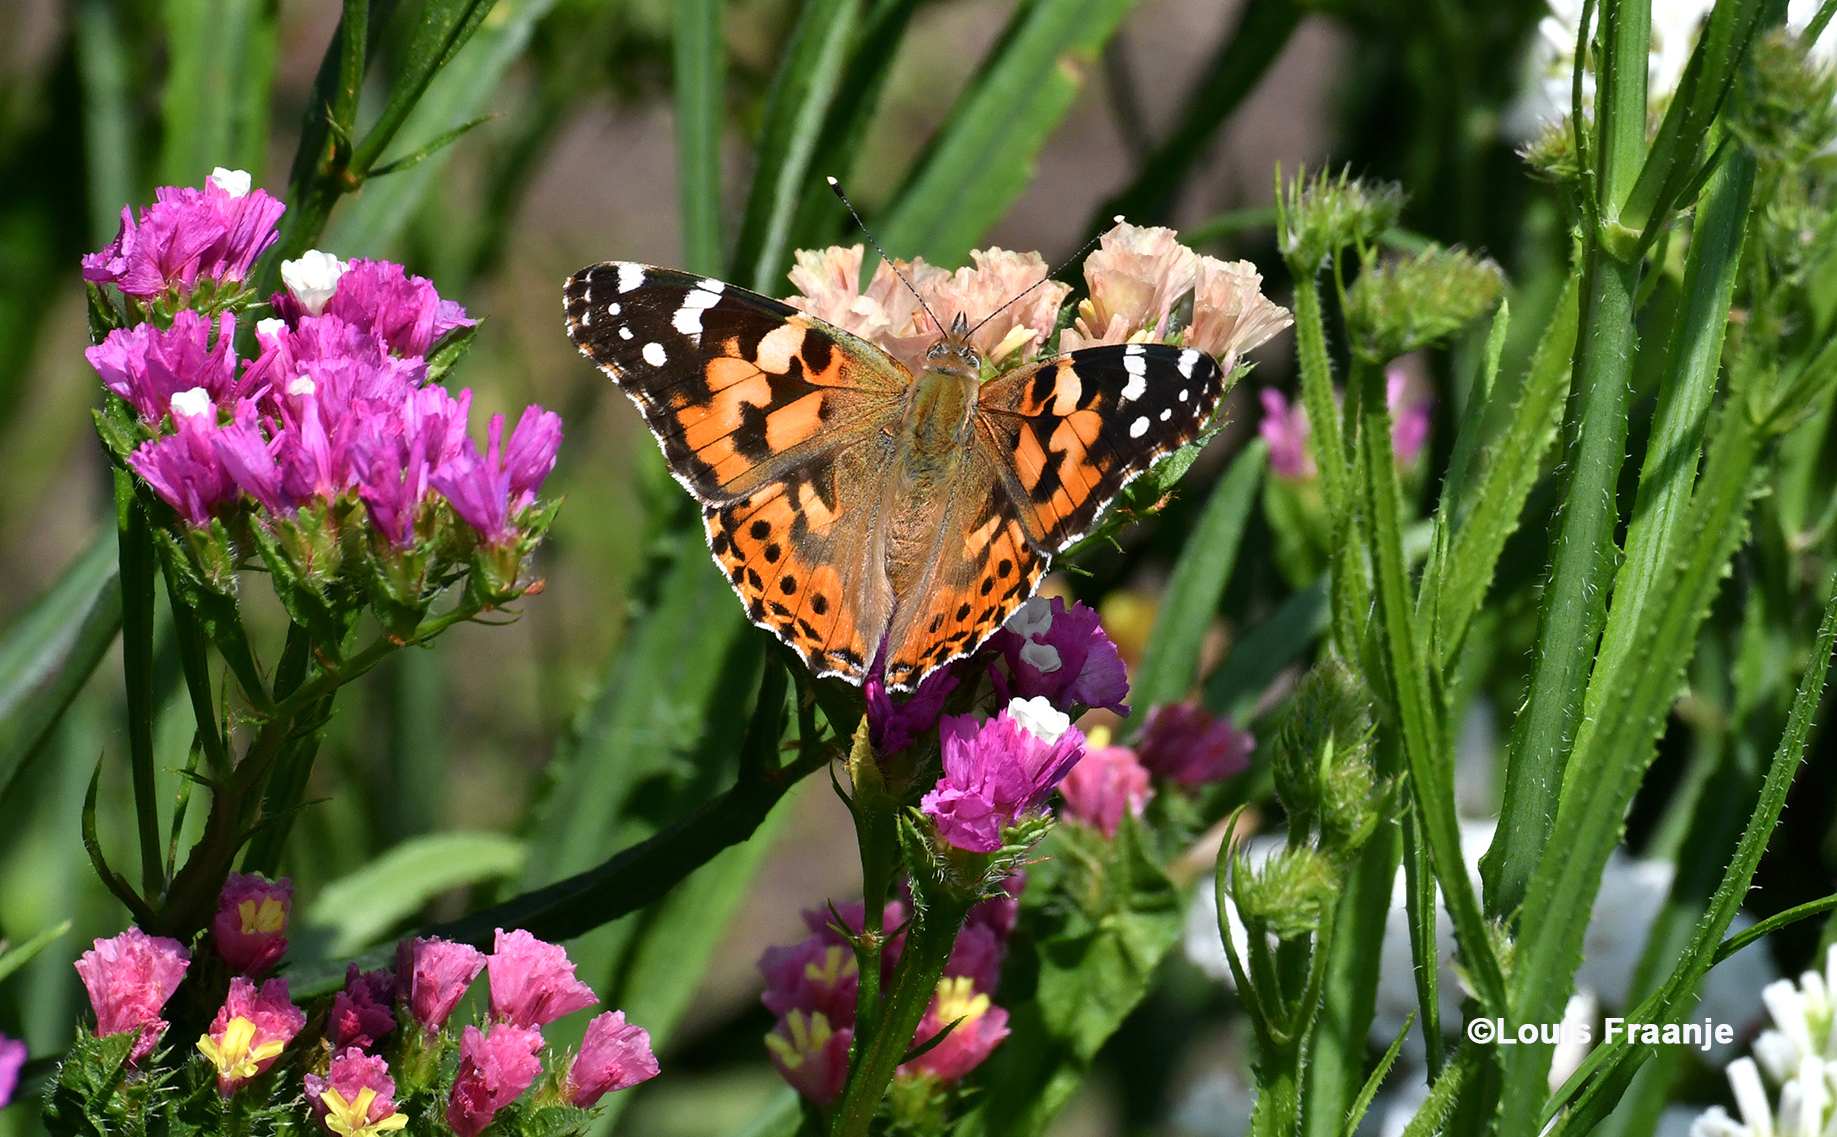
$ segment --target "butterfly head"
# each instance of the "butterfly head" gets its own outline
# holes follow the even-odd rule
[[[958,312],[948,333],[939,339],[927,352],[927,368],[934,370],[973,375],[979,373],[981,365],[981,356],[970,340],[971,331],[964,313]]]

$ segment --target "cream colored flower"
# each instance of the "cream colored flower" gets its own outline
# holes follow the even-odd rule
[[[1090,295],[1081,305],[1071,340],[1078,347],[1130,342],[1138,331],[1147,331],[1147,339],[1159,340],[1164,333],[1166,319],[1175,302],[1195,287],[1199,258],[1193,251],[1180,244],[1174,231],[1163,227],[1139,227],[1121,223],[1100,238],[1099,249],[1086,258],[1084,272]]]
[[[1226,262],[1206,255],[1198,259],[1193,316],[1188,344],[1220,359],[1221,366],[1229,372],[1241,354],[1263,343],[1294,322],[1290,312],[1269,300],[1261,291],[1261,276],[1249,261]]]
[[[949,323],[960,311],[976,331],[971,340],[987,360],[995,357],[999,347],[1004,358],[1012,356],[1018,344],[1020,360],[1030,358],[1051,333],[1057,321],[1059,309],[1071,287],[1046,278],[1050,268],[1037,252],[1021,253],[995,248],[971,251],[974,268],[964,267],[934,283],[925,297],[940,320]],[[1025,328],[1025,339],[1013,333]]]
[[[796,263],[789,278],[800,294],[786,298],[789,305],[882,347],[914,373],[923,367],[925,352],[941,334],[917,299],[885,261],[879,263],[865,293],[858,287],[865,248],[856,246],[794,251]],[[912,263],[898,262],[898,266],[930,302],[928,291],[949,274],[916,258]]]

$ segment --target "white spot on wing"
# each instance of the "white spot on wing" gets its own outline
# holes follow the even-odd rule
[[[1145,393],[1146,387],[1144,372],[1131,370],[1130,377],[1121,393],[1121,400],[1126,403],[1134,400],[1140,397]],[[1126,362],[1140,362],[1137,360],[1130,360]]]
[[[719,290],[722,286],[720,282],[706,280],[686,294],[682,305],[673,317],[673,325],[685,335],[699,336],[702,331],[701,317],[702,312],[717,305],[720,300]]]
[[[653,367],[662,367],[666,361],[667,357],[664,348],[660,343],[652,342],[645,345],[642,350],[643,359]]]
[[[1191,378],[1194,368],[1198,361],[1200,353],[1196,350],[1188,348],[1182,352],[1178,361],[1178,369],[1183,378]]]
[[[618,289],[621,294],[638,288],[644,281],[644,266],[633,263],[623,263],[618,266]]]
[[[615,302],[608,305],[608,312],[612,315],[620,315],[622,308],[620,304]]]
[[[633,338],[633,333],[629,327],[621,327],[618,329],[621,339],[629,340]]]
[[[1182,388],[1178,393],[1177,397],[1179,401],[1184,402],[1190,397],[1190,390],[1186,388]]]
[[[1145,416],[1139,416],[1131,425],[1129,429],[1130,438],[1141,438],[1147,431],[1150,424],[1149,419]]]
[[[1159,418],[1160,421],[1165,422],[1172,418],[1172,408],[1166,408],[1160,413]]]

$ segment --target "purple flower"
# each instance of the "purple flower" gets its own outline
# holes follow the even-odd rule
[[[502,439],[504,417],[493,415],[488,427],[488,444],[483,458],[470,440],[432,475],[431,485],[450,501],[456,513],[489,544],[499,545],[516,536],[511,521],[534,501],[537,491],[554,465],[561,438],[560,417],[533,404],[525,410],[507,443]]]
[[[809,1014],[793,1009],[764,1037],[768,1053],[775,1067],[786,1082],[818,1107],[825,1107],[833,1103],[844,1088],[853,1033],[852,1025],[839,1028],[832,1025],[822,1013]]]
[[[135,1030],[140,1035],[128,1059],[134,1065],[151,1053],[168,1024],[160,1018],[160,1012],[185,975],[190,962],[188,950],[176,940],[151,936],[132,927],[112,939],[95,939],[93,950],[85,952],[75,964],[97,1016],[97,1035],[102,1038]]]
[[[871,746],[877,754],[894,754],[905,749],[915,738],[936,726],[946,698],[959,684],[959,680],[946,668],[930,672],[912,695],[901,702],[895,704],[887,693],[883,682],[878,678],[868,679],[865,689]]]
[[[521,1027],[538,1027],[599,1002],[592,989],[575,977],[575,967],[561,946],[545,942],[520,929],[507,933],[497,928],[494,950],[487,963],[491,992],[490,1006],[493,1016]]]
[[[238,487],[221,460],[214,440],[218,432],[216,408],[201,387],[173,395],[171,402],[178,433],[144,443],[128,457],[128,465],[166,502],[194,526],[208,525],[212,511],[237,495]]]
[[[1001,847],[1001,828],[1040,808],[1048,796],[1082,756],[1084,736],[1043,697],[1015,699],[999,715],[978,726],[972,716],[946,716],[942,724],[944,778],[923,798],[920,809],[934,820],[941,838],[955,847],[977,853],[991,853]]]
[[[278,431],[272,441],[264,437],[258,407],[253,400],[245,398],[237,402],[232,422],[224,425],[211,435],[211,441],[221,467],[239,490],[247,493],[273,515],[291,515],[297,505],[284,491],[283,472],[275,457],[287,449],[290,441],[286,431]]]
[[[141,211],[137,222],[130,209],[124,207],[119,235],[106,250],[83,257],[83,277],[93,283],[115,283],[124,294],[142,299],[156,297],[170,289],[190,293],[200,280],[239,282],[247,278],[254,260],[276,240],[275,225],[286,206],[260,190],[251,191],[247,173],[217,168],[202,190],[185,187],[157,188],[155,204]]]
[[[1311,426],[1304,407],[1299,401],[1291,408],[1285,397],[1274,388],[1263,388],[1259,394],[1264,410],[1258,433],[1269,443],[1271,468],[1278,476],[1292,480],[1304,480],[1316,476],[1317,467],[1309,451],[1308,442]]]
[[[227,997],[207,1033],[198,1039],[197,1048],[217,1068],[219,1093],[226,1100],[249,1081],[267,1071],[305,1024],[305,1014],[291,1003],[286,979],[270,979],[257,988],[252,981],[240,975],[232,979]]]
[[[467,390],[456,400],[441,387],[432,385],[412,391],[392,413],[376,408],[354,426],[349,444],[352,465],[358,474],[360,494],[379,530],[398,548],[410,547],[416,539],[415,521],[437,470],[451,465],[468,441],[465,431],[471,392]]]
[[[288,943],[284,933],[288,923],[294,886],[287,877],[271,882],[259,874],[232,874],[228,878],[220,896],[219,908],[212,926],[213,941],[220,956],[239,974],[257,976],[271,969],[285,953]]]
[[[954,1029],[934,1048],[898,1068],[902,1075],[927,1073],[947,1082],[957,1081],[983,1062],[993,1050],[1009,1033],[1007,1011],[993,1003],[971,978],[947,976],[940,981],[931,1003],[914,1036],[914,1046],[922,1045],[955,1023]]]
[[[1392,430],[1393,451],[1399,463],[1407,467],[1415,460],[1428,436],[1432,420],[1434,402],[1430,396],[1408,401],[1410,382],[1410,370],[1405,357],[1391,361],[1386,370],[1387,405],[1393,417]]]
[[[947,977],[959,977],[971,980],[978,989],[992,991],[998,987],[1006,948],[1005,940],[988,924],[967,922],[959,932],[943,973]]]
[[[350,1048],[335,1054],[324,1077],[309,1073],[304,1078],[305,1096],[321,1128],[332,1137],[373,1137],[406,1127],[408,1118],[398,1112],[393,1098],[395,1085],[384,1059],[364,1054],[361,1050]]]
[[[402,266],[385,261],[357,259],[344,263],[314,249],[295,262],[285,262],[283,274],[290,293],[276,295],[271,302],[277,314],[292,323],[304,316],[326,314],[338,317],[380,337],[392,352],[405,357],[422,357],[439,338],[455,328],[475,325],[458,303],[442,300],[430,280],[407,274]]]
[[[437,1032],[445,1023],[471,984],[486,966],[485,955],[473,946],[436,939],[403,939],[398,945],[396,972],[399,998],[408,1004],[414,1019],[430,1034]]]
[[[0,1033],[0,1109],[4,1109],[10,1103],[17,1088],[20,1073],[29,1056],[26,1044],[22,1041],[11,1039]]]
[[[498,1022],[484,1035],[474,1026],[466,1026],[461,1039],[460,1062],[446,1113],[447,1122],[459,1137],[478,1137],[499,1111],[523,1093],[542,1071],[538,1055],[544,1042],[538,1030]]]
[[[1061,709],[1105,707],[1127,715],[1128,678],[1118,650],[1103,631],[1097,612],[1077,601],[1068,609],[1061,598],[1035,597],[1024,603],[988,641],[990,647],[1003,655],[1010,680],[1004,680],[999,672],[992,672],[1000,697],[1045,698]]]
[[[171,327],[163,331],[150,322],[110,332],[103,342],[84,352],[108,389],[126,400],[148,426],[157,426],[168,413],[173,395],[201,387],[212,401],[222,401],[234,390],[237,361],[233,344],[235,317],[226,311],[217,319],[215,347],[210,346],[211,321],[187,308],[175,314]]]
[[[355,963],[348,966],[346,987],[336,994],[325,1027],[325,1035],[337,1050],[353,1047],[366,1049],[394,1029],[395,1021],[391,1009],[396,982],[393,974],[385,969],[362,973]]]
[[[1090,750],[1058,787],[1064,802],[1063,815],[1097,828],[1108,838],[1114,838],[1125,811],[1139,817],[1153,794],[1148,770],[1137,760],[1135,752],[1128,747],[1106,746]]]
[[[1237,728],[1227,716],[1216,719],[1194,702],[1156,706],[1150,710],[1136,748],[1137,760],[1151,773],[1168,778],[1184,786],[1193,787],[1229,778],[1248,768],[1256,740],[1253,735]]]
[[[852,1025],[859,980],[856,957],[849,946],[814,935],[793,945],[767,947],[756,964],[766,983],[760,1000],[773,1014],[781,1017],[793,1009],[824,1013],[832,1024]]]
[[[627,1023],[621,1010],[598,1015],[589,1023],[579,1052],[570,1066],[563,1083],[563,1096],[578,1108],[591,1108],[607,1093],[625,1089],[656,1076],[660,1068],[652,1050],[649,1034],[643,1028]]]

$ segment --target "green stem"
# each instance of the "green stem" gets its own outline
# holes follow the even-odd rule
[[[858,979],[854,1053],[863,1054],[871,1047],[881,1020],[881,984],[885,946],[884,910],[900,861],[897,830],[898,803],[887,795],[865,717],[858,726],[849,762],[850,781],[854,790],[853,809],[862,868],[864,907],[863,926],[855,942]]]
[[[125,470],[115,471],[123,634],[123,673],[128,715],[128,744],[144,895],[155,900],[165,886],[153,748],[154,691],[153,662],[154,608],[154,551],[148,519],[134,492],[132,475]]]
[[[969,905],[937,901],[918,910],[911,923],[874,1038],[858,1058],[833,1123],[832,1137],[866,1137],[878,1106],[911,1044],[915,1033],[933,997]]]
[[[1319,288],[1315,268],[1291,265],[1295,278],[1294,314],[1303,398],[1310,425],[1309,444],[1320,474],[1328,514],[1337,522],[1346,509],[1346,465],[1338,411],[1333,396],[1331,367],[1326,345]]]

